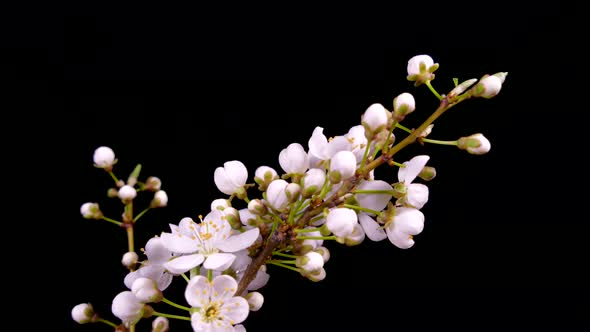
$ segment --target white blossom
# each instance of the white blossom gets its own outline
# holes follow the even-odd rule
[[[140,302],[146,303],[153,302],[160,302],[164,294],[159,290],[155,281],[151,279],[143,277],[140,277],[135,280],[132,285],[131,290],[136,297]]]
[[[377,211],[381,211],[385,208],[392,197],[392,193],[357,193],[355,197],[361,207]],[[374,191],[387,191],[391,192],[393,188],[390,184],[384,181],[380,180],[369,180],[367,181],[362,181],[357,187],[356,191],[365,191],[369,190]]]
[[[247,169],[243,163],[239,161],[236,160],[232,161],[225,162],[223,167],[217,167],[214,173],[214,181],[218,189],[223,193],[229,195],[236,194],[240,194],[244,190],[243,187],[246,183],[248,175]]]
[[[123,291],[116,296],[112,301],[111,310],[113,314],[117,317],[127,326],[134,324],[143,316],[144,310],[144,304],[130,291]]]
[[[72,319],[78,323],[81,324],[89,323],[92,319],[95,313],[93,308],[91,304],[89,303],[82,303],[73,307],[72,311],[71,312]]]
[[[215,277],[211,282],[205,277],[199,275],[192,277],[185,291],[185,297],[187,301],[192,307],[198,309],[191,316],[191,325],[195,331],[209,332],[226,331],[235,331],[233,326],[244,321],[247,317],[249,312],[249,304],[245,298],[238,296],[234,296],[238,286],[236,280],[230,276],[226,275],[222,275]]]
[[[385,231],[372,217],[362,211],[358,216],[358,220],[368,238],[373,241],[380,241],[386,239],[387,235]]]
[[[282,169],[288,174],[304,174],[309,167],[309,163],[308,156],[302,145],[298,143],[292,143],[286,148],[281,151],[279,155],[279,162]]]
[[[164,264],[170,260],[173,256],[172,252],[165,247],[160,237],[153,237],[145,244],[145,253],[147,257],[147,260],[143,261],[141,267],[135,271],[128,273],[124,280],[124,284],[131,290],[134,281],[139,278],[144,277],[154,280],[157,284],[159,289],[163,291],[169,286],[172,281],[173,275],[166,270]]]
[[[322,255],[313,251],[311,251],[302,256],[298,256],[296,260],[296,265],[300,268],[309,273],[314,273],[318,271],[323,268],[324,262]]]
[[[280,211],[284,209],[288,205],[289,201],[285,190],[289,183],[283,179],[279,179],[271,182],[266,191],[267,199],[268,203],[276,210]]]
[[[357,164],[355,155],[350,151],[339,151],[331,158],[330,163],[330,181],[334,183],[338,183],[351,177],[355,174]]]
[[[357,215],[352,209],[344,208],[332,208],[328,213],[327,220],[324,226],[332,233],[336,236],[343,238],[347,237],[352,234],[354,229],[354,225],[358,222]]]
[[[350,150],[356,156],[357,164],[361,162],[365,152],[368,141],[365,135],[365,130],[362,125],[358,125],[350,128],[348,132],[345,137],[350,144],[350,149],[342,149],[345,150]]]
[[[370,105],[364,113],[361,118],[361,122],[365,128],[365,130],[369,132],[371,136],[384,129],[388,121],[387,111],[382,104],[376,103]]]
[[[227,269],[232,263],[236,256],[232,253],[246,248],[253,244],[259,235],[259,229],[255,228],[236,235],[231,234],[232,229],[229,223],[222,218],[222,211],[214,210],[209,213],[201,223],[197,224],[190,218],[183,218],[178,226],[170,225],[172,233],[163,232],[161,236],[164,246],[169,250],[183,255],[175,258],[164,264],[165,268],[175,275],[186,272],[202,263],[206,269],[221,271]]]
[[[412,247],[414,244],[413,236],[421,233],[424,227],[424,216],[422,212],[414,208],[401,207],[396,208],[395,215],[392,221],[387,222],[385,226],[387,236],[394,245],[402,249],[406,249]]]
[[[351,151],[351,143],[347,137],[343,136],[337,136],[330,140],[323,134],[323,127],[316,127],[313,132],[311,137],[308,142],[309,151],[310,167],[323,169],[323,162],[332,158],[333,155],[340,151]]]
[[[426,155],[420,155],[412,158],[410,161],[404,162],[404,167],[400,167],[398,171],[398,179],[404,188],[405,194],[404,198],[406,203],[413,207],[420,209],[423,207],[428,200],[429,190],[427,186],[423,184],[413,183],[412,182],[423,170],[430,157]]]
[[[95,167],[101,168],[109,170],[116,162],[115,155],[111,148],[105,146],[101,146],[94,151],[93,158],[94,163]]]

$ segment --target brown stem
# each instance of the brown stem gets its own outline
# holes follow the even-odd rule
[[[272,253],[276,247],[287,239],[286,235],[282,230],[277,229],[268,239],[265,243],[263,248],[257,255],[253,260],[251,264],[249,265],[239,283],[238,288],[236,294],[242,294],[246,290],[248,285],[254,280],[261,266],[265,264],[268,259],[272,256]]]

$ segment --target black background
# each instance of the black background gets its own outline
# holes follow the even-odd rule
[[[585,150],[575,145],[577,108],[566,105],[566,88],[570,82],[569,23],[559,5],[522,9],[499,5],[486,8],[436,6],[396,7],[233,7],[216,8],[169,6],[70,6],[29,10],[25,20],[6,21],[2,76],[8,87],[3,90],[13,117],[2,122],[9,160],[7,181],[18,197],[11,206],[19,219],[18,232],[30,234],[34,244],[17,248],[26,259],[16,259],[24,281],[23,308],[32,304],[53,314],[42,321],[44,326],[69,331],[107,331],[107,326],[76,325],[69,316],[73,305],[90,301],[98,312],[111,320],[110,301],[123,289],[124,270],[119,261],[126,248],[125,232],[108,223],[85,220],[78,214],[81,203],[97,200],[116,219],[119,203],[105,196],[111,178],[92,166],[92,151],[103,144],[113,148],[119,161],[114,172],[124,179],[138,162],[144,166],[143,176],[159,176],[170,198],[169,207],[151,212],[137,225],[137,247],[184,217],[207,213],[211,200],[222,197],[213,183],[213,170],[227,160],[242,160],[251,173],[263,163],[279,170],[278,153],[293,141],[305,146],[315,126],[323,126],[328,136],[341,135],[360,121],[360,115],[375,101],[391,108],[393,98],[404,91],[416,96],[418,110],[407,119],[407,127],[418,126],[438,104],[425,87],[415,88],[405,79],[407,59],[417,54],[430,54],[440,65],[434,84],[442,93],[451,89],[453,76],[462,80],[502,71],[510,72],[499,96],[490,100],[470,100],[444,115],[435,125],[432,138],[453,139],[481,131],[492,143],[492,150],[485,156],[473,156],[457,149],[437,146],[412,146],[400,156],[428,153],[439,174],[430,184],[430,200],[424,208],[426,227],[411,250],[400,250],[386,241],[347,248],[328,242],[333,258],[326,264],[327,279],[315,284],[293,273],[270,267],[271,280],[262,291],[266,301],[261,311],[251,314],[245,323],[248,331],[398,330],[535,330],[548,327],[563,331],[588,330],[587,222],[578,211],[580,197],[572,189],[585,171],[580,158]],[[182,281],[175,281],[167,297],[183,303]],[[191,330],[187,322],[173,322],[174,331]],[[382,178],[396,181],[394,170],[381,170]],[[163,312],[176,312],[162,304],[156,307]],[[145,322],[138,329],[149,330]]]

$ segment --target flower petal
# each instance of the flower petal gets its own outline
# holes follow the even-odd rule
[[[395,230],[391,230],[387,229],[387,235],[392,244],[396,246],[401,249],[407,249],[413,246],[414,242],[411,236]]]
[[[162,264],[167,261],[172,257],[172,253],[165,247],[162,241],[162,238],[158,237],[153,237],[146,243],[145,248],[145,253],[150,263],[157,264]]]
[[[259,228],[254,228],[240,234],[231,236],[226,239],[215,242],[215,247],[222,251],[227,252],[235,252],[247,248],[255,242],[259,235]]]
[[[211,299],[213,301],[218,301],[220,300],[224,302],[234,296],[237,290],[238,284],[235,279],[228,275],[219,275],[213,279],[212,285],[213,291]]]
[[[360,205],[362,207],[378,211],[382,211],[386,207],[388,203],[391,199],[393,195],[387,194],[356,194],[356,198]],[[393,190],[392,186],[386,182],[381,180],[375,180],[373,181],[365,181],[361,182],[357,188],[357,190],[378,190],[389,191]]]
[[[373,241],[380,241],[388,237],[384,229],[380,227],[380,225],[371,217],[364,213],[359,213],[359,222],[368,238]]]
[[[429,190],[427,186],[423,184],[416,183],[412,183],[407,185],[407,192],[406,197],[407,203],[416,208],[417,209],[421,209],[425,205],[428,200],[429,194]]]
[[[189,254],[197,251],[200,245],[198,239],[189,237],[184,235],[180,233],[174,234],[163,232],[160,236],[162,240],[162,244],[169,250],[176,253]]]
[[[330,158],[327,154],[326,149],[327,149],[328,141],[326,137],[323,133],[323,127],[316,127],[313,132],[311,137],[308,142],[309,153],[315,157],[321,160],[326,160]]]
[[[410,161],[404,162],[405,167],[400,167],[398,173],[398,177],[399,181],[408,184],[412,182],[422,170],[428,161],[430,157],[426,155],[421,155],[413,157]]]
[[[266,267],[264,264],[258,271],[254,280],[247,286],[247,290],[256,290],[261,288],[267,284],[270,277],[270,276],[266,271]]]
[[[335,154],[340,151],[351,151],[352,147],[350,142],[346,137],[342,136],[338,136],[333,139],[327,144],[326,153],[328,159],[332,157]]]
[[[175,274],[180,274],[186,272],[202,263],[205,257],[201,254],[190,254],[192,255],[180,256],[171,260],[164,264],[164,266],[170,273]]]
[[[235,160],[224,163],[224,167],[226,171],[226,173],[229,177],[235,186],[242,186],[246,183],[248,175],[247,169],[243,163],[239,161]]]
[[[246,299],[242,297],[234,297],[224,302],[224,303],[220,309],[220,313],[225,319],[229,320],[231,324],[235,324],[243,322],[247,317],[249,313],[249,306]]]
[[[205,268],[210,270],[221,271],[225,270],[231,266],[236,257],[232,254],[226,253],[215,253],[208,256],[203,264]]]
[[[210,302],[211,289],[211,285],[207,278],[203,276],[198,275],[191,278],[185,290],[185,298],[190,306],[200,308],[206,305]]]
[[[409,208],[401,207],[396,210],[396,212],[393,223],[393,228],[397,231],[407,234],[412,235],[416,235],[422,232],[424,225],[424,216],[422,212],[418,210],[413,208]]]

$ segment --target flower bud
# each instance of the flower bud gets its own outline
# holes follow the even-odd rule
[[[312,281],[317,282],[324,280],[326,276],[326,272],[324,268],[321,268],[318,272],[314,274],[308,273],[302,273],[302,275]]]
[[[145,189],[149,191],[156,192],[160,190],[161,186],[161,180],[157,177],[150,176],[146,181],[145,185]]]
[[[348,246],[354,246],[359,244],[362,243],[365,238],[365,233],[362,227],[359,223],[355,223],[354,226],[353,231],[349,236],[344,238],[344,244]]]
[[[116,163],[115,154],[111,148],[105,146],[101,146],[94,151],[93,159],[95,167],[104,169],[107,171],[112,171],[112,166]]]
[[[304,270],[309,273],[315,273],[323,268],[324,262],[322,255],[313,251],[311,251],[302,256],[298,256],[296,260],[296,266]]]
[[[410,81],[415,81],[415,86],[418,86],[428,81],[433,80],[435,76],[433,73],[438,69],[439,65],[438,63],[434,63],[433,59],[427,55],[418,55],[413,57],[408,61],[407,70],[408,75],[407,78]]]
[[[479,155],[485,154],[485,153],[489,152],[491,148],[491,144],[488,139],[481,134],[477,133],[467,137],[463,137],[458,140],[458,147],[472,154]]]
[[[80,324],[83,324],[91,322],[95,314],[92,305],[89,303],[82,303],[77,305],[72,309],[71,314],[73,320]]]
[[[422,170],[418,175],[421,179],[425,181],[429,181],[433,179],[436,175],[436,169],[433,167],[429,166],[425,166]]]
[[[168,197],[166,192],[162,190],[158,190],[154,195],[154,197],[150,205],[152,208],[165,207],[167,206],[168,201]]]
[[[227,207],[229,208],[225,208],[222,212],[223,217],[221,218],[227,220],[230,225],[233,229],[239,229],[242,227],[242,223],[240,219],[240,214],[238,210],[232,207]]]
[[[313,168],[308,170],[302,180],[302,194],[303,198],[308,198],[315,194],[320,192],[325,182],[326,176],[325,171],[317,168]]]
[[[277,172],[272,168],[267,166],[261,166],[256,169],[254,177],[254,181],[259,185],[258,190],[265,191],[270,183],[274,180],[279,179]]]
[[[370,105],[362,116],[361,123],[365,130],[365,134],[368,139],[373,137],[377,133],[384,129],[387,124],[388,118],[387,110],[380,103],[375,103]]]
[[[145,303],[154,302],[158,302],[162,300],[163,296],[162,292],[158,289],[157,284],[154,280],[144,277],[140,277],[134,281],[132,285],[131,290],[136,297],[139,301]]]
[[[109,188],[107,191],[107,197],[112,198],[118,197],[118,189],[116,188]]]
[[[485,75],[473,89],[473,97],[480,97],[488,99],[493,97],[497,95],[500,91],[503,83],[507,74],[502,72],[491,76]]]
[[[80,211],[83,217],[87,219],[98,219],[102,218],[103,215],[97,203],[92,203],[88,202],[86,203],[85,203],[81,206]]]
[[[266,214],[268,210],[265,205],[264,205],[260,199],[252,199],[248,204],[248,211],[249,211],[253,214],[258,215],[262,215]]]
[[[357,214],[352,209],[344,208],[333,208],[328,214],[326,223],[322,227],[326,228],[337,237],[346,237],[352,234],[354,228],[354,224],[358,222]]]
[[[328,249],[325,247],[321,246],[316,248],[312,251],[319,253],[322,257],[324,261],[324,263],[328,262],[328,261],[330,258],[330,253]]]
[[[283,210],[289,203],[285,190],[289,183],[287,181],[280,179],[271,182],[266,192],[267,196],[267,200],[271,206],[275,209],[279,211]]]
[[[407,115],[411,113],[415,110],[415,100],[413,96],[409,93],[403,93],[394,98],[393,102],[394,110],[392,116],[396,121],[401,122],[405,117]]]
[[[448,99],[452,99],[458,96],[468,89],[469,88],[476,82],[477,82],[477,79],[470,79],[463,82],[458,85],[448,93]]]
[[[279,155],[279,162],[282,169],[288,174],[304,174],[309,167],[309,161],[308,156],[305,150],[301,144],[297,143],[292,143],[286,148],[281,151]]]
[[[122,258],[122,263],[125,267],[130,268],[134,267],[138,260],[139,259],[137,253],[136,253],[132,251],[125,253]]]
[[[118,192],[118,196],[124,203],[128,203],[132,201],[137,195],[137,191],[131,186],[127,185],[124,185],[124,186],[120,188]]]
[[[167,318],[161,316],[157,316],[152,322],[152,332],[168,332],[169,330],[169,322]]]
[[[139,301],[136,297],[133,292],[129,291],[123,291],[116,296],[112,301],[111,310],[113,314],[126,324],[133,324],[137,322],[143,316],[144,312],[144,304]]]
[[[335,184],[347,179],[351,177],[355,174],[356,168],[356,158],[351,151],[339,151],[331,158],[330,163],[330,170],[329,177],[331,182]]]
[[[214,173],[214,181],[218,189],[223,193],[229,195],[235,195],[242,200],[246,194],[244,187],[246,183],[248,175],[247,169],[243,163],[236,160],[225,162],[223,167],[217,167]]]
[[[299,184],[295,183],[290,183],[286,186],[285,191],[286,195],[289,202],[292,203],[297,201],[301,193],[301,187]]]
[[[215,199],[211,204],[211,211],[217,210],[221,210],[222,211],[226,208],[231,206],[228,200],[226,199]]]
[[[262,294],[261,293],[254,291],[256,292],[249,292],[245,297],[248,303],[251,312],[252,311],[258,311],[262,306],[264,302],[264,298]]]

